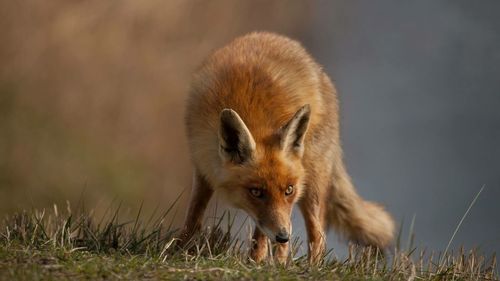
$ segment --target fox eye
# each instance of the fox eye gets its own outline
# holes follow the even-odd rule
[[[262,189],[258,188],[251,188],[250,191],[251,195],[257,198],[261,198],[263,196],[263,192]]]
[[[288,185],[288,186],[285,191],[285,195],[288,196],[292,194],[293,192],[293,185]]]

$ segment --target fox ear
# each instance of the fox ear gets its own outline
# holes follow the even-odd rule
[[[303,144],[305,135],[307,131],[310,117],[310,105],[306,104],[298,110],[295,114],[281,130],[281,147],[283,150],[297,154],[298,156],[302,156],[303,152]]]
[[[255,150],[256,144],[250,132],[241,118],[233,109],[222,109],[220,116],[219,141],[219,153],[222,159],[226,161],[229,161],[235,164],[240,164],[245,162],[253,157],[253,153]]]

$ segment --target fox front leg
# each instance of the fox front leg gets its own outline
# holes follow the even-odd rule
[[[257,227],[255,227],[254,233],[252,239],[252,245],[251,249],[250,254],[251,259],[258,263],[262,262],[263,260],[267,258],[268,252],[268,237]]]
[[[180,245],[184,245],[195,233],[201,229],[203,216],[206,209],[209,201],[213,194],[213,190],[205,179],[200,174],[195,171],[193,177],[192,193],[187,215],[185,221],[184,227],[179,238],[180,238]]]
[[[285,265],[287,261],[289,253],[289,242],[285,243],[278,243],[276,246],[276,251],[275,255],[276,259],[279,264]]]

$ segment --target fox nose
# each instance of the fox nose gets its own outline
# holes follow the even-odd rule
[[[285,243],[289,241],[289,235],[287,231],[283,229],[278,232],[276,236],[276,241],[280,243]]]

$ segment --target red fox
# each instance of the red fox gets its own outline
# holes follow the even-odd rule
[[[187,239],[201,228],[203,214],[212,195],[215,190],[232,205],[244,210],[256,223],[250,257],[258,263],[267,257],[268,239],[277,243],[275,258],[280,262],[286,262],[291,229],[291,209],[297,202],[303,216],[307,230],[310,262],[318,261],[325,251],[325,233],[331,225],[343,236],[357,243],[383,248],[389,245],[393,238],[394,224],[391,217],[380,205],[363,200],[356,192],[345,169],[339,137],[339,114],[336,90],[328,76],[299,43],[286,37],[270,33],[256,32],[238,38],[212,54],[195,73],[187,103],[186,120],[187,134],[194,170],[194,179],[191,199],[181,239]]]

